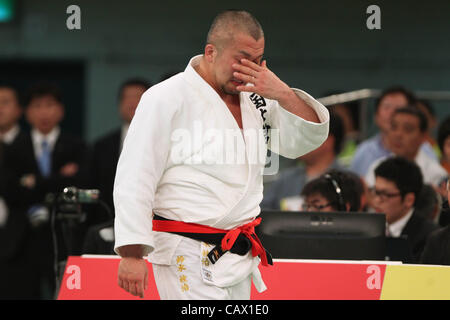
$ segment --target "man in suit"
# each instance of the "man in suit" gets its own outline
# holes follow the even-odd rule
[[[24,207],[8,186],[11,177],[10,172],[4,165],[4,155],[11,147],[16,145],[23,140],[25,133],[20,128],[18,122],[23,113],[20,104],[18,94],[14,87],[6,84],[0,84],[0,243],[5,244],[0,252],[0,299],[27,299],[38,298],[36,278],[29,266],[31,257],[29,248],[30,238],[29,226]],[[17,201],[13,201],[15,197]]]
[[[421,263],[428,264],[446,265],[450,265],[450,224],[449,224],[431,233],[427,240],[426,244],[421,256]],[[450,215],[450,210],[448,207],[448,201],[447,203],[447,207],[442,209],[441,216],[444,212],[447,216]],[[450,179],[447,182],[447,198],[450,199]]]
[[[9,187],[14,193],[19,201],[27,208],[26,212],[33,229],[32,233],[34,238],[32,251],[36,253],[35,261],[40,263],[36,266],[40,271],[44,297],[50,298],[54,289],[53,260],[53,245],[50,224],[50,209],[45,203],[45,199],[48,194],[58,194],[67,186],[78,185],[80,168],[85,152],[85,145],[80,139],[64,133],[59,125],[64,116],[64,107],[59,89],[51,85],[39,84],[30,89],[25,102],[25,116],[31,127],[31,131],[19,143],[10,147],[5,155],[5,164],[12,176]],[[81,250],[81,239],[84,235],[79,235],[78,243],[73,243],[72,254],[78,254]],[[58,259],[64,260],[66,252],[60,247]],[[76,238],[68,240],[73,242]]]
[[[13,144],[23,133],[20,128],[18,122],[23,113],[20,105],[17,91],[11,86],[3,84],[0,84],[0,140],[7,145]]]
[[[424,247],[426,239],[431,232],[438,227],[418,212],[415,207],[419,194],[423,186],[423,178],[420,168],[413,162],[401,157],[392,157],[382,162],[375,170],[375,185],[372,189],[373,197],[373,204],[375,211],[386,214],[386,220],[387,224],[386,229],[387,237],[397,238],[406,235],[412,256],[410,261],[405,262],[417,263]]]
[[[122,122],[122,126],[102,137],[95,142],[91,152],[90,168],[89,173],[90,180],[89,185],[90,188],[98,188],[100,191],[100,198],[114,214],[114,207],[112,194],[117,164],[124,140],[138,104],[143,93],[150,87],[150,83],[142,79],[133,78],[125,81],[120,87],[118,96],[119,102],[118,108]],[[104,208],[98,207],[96,211],[92,210],[89,219],[89,225],[93,225],[93,229],[88,231],[83,251],[85,253],[112,253],[113,244],[114,238],[111,239],[105,235],[111,234],[113,221]],[[111,248],[105,251],[93,248],[107,248]]]
[[[7,151],[8,148],[23,139],[24,134],[21,130],[18,122],[22,114],[22,109],[19,102],[17,91],[11,86],[4,84],[0,84],[0,142],[3,146],[2,153]],[[0,227],[6,225],[8,218],[8,208],[4,198],[0,196]],[[5,182],[7,181],[6,175],[8,170],[4,170],[4,173],[2,177]],[[8,193],[8,187],[3,191]]]
[[[425,247],[422,253],[421,259],[421,263],[425,264],[446,265],[450,265],[450,225],[446,225],[448,226],[439,229],[432,232],[427,240]]]

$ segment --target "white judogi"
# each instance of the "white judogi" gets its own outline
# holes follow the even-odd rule
[[[264,288],[258,270],[259,258],[252,258],[250,251],[245,257],[227,252],[213,265],[206,265],[203,254],[207,248],[204,243],[172,234],[152,231],[152,212],[169,219],[195,223],[228,230],[250,222],[260,213],[259,205],[263,195],[262,171],[264,167],[267,148],[264,128],[278,129],[269,132],[269,146],[273,151],[290,158],[296,158],[320,146],[328,136],[329,115],[327,109],[302,90],[294,89],[295,93],[315,110],[321,123],[308,122],[284,109],[276,101],[265,99],[251,93],[240,93],[243,133],[239,128],[228,107],[212,87],[195,71],[194,66],[200,62],[201,56],[193,57],[184,72],[152,87],[143,94],[129,129],[118,164],[114,187],[115,221],[115,250],[123,245],[142,244],[154,266],[157,283],[161,274],[158,270],[167,265],[165,274],[171,274],[173,279],[166,284],[178,282],[180,287],[159,288],[161,298],[198,298],[194,291],[202,291],[201,286],[214,286],[225,290],[253,277],[255,284],[260,290]],[[188,261],[180,249],[190,245],[193,250],[198,252],[198,261],[187,266],[183,262],[181,268],[195,268],[196,279],[187,279],[190,283],[188,291],[179,280],[177,261]],[[223,299],[224,295],[213,295],[209,297]]]

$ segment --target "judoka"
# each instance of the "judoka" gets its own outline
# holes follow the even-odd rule
[[[152,265],[160,299],[249,299],[252,280],[259,292],[266,289],[257,265],[269,266],[272,260],[253,230],[260,222],[260,205],[263,195],[263,171],[267,149],[289,158],[296,158],[317,148],[324,142],[328,134],[329,115],[326,108],[304,91],[291,88],[272,72],[263,58],[265,42],[261,24],[247,11],[228,10],[219,14],[214,20],[209,30],[203,54],[193,57],[184,71],[154,86],[143,94],[128,132],[118,164],[114,188],[115,222],[115,250],[121,257],[118,273],[118,285],[135,296],[142,297],[147,285],[146,256]]]

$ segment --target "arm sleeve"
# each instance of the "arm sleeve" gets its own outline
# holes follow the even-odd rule
[[[168,101],[167,95],[155,94],[151,88],[142,97],[128,131],[118,163],[113,194],[115,210],[115,240],[114,251],[118,254],[118,248],[123,246],[141,244],[144,249],[144,256],[148,254],[153,250],[152,226],[152,211],[157,185],[166,167],[170,146],[170,136],[172,129],[172,121],[176,112],[176,103]]]
[[[316,113],[319,119],[320,123],[308,121],[284,109],[278,102],[274,101],[269,110],[269,123],[270,127],[269,134],[270,140],[274,139],[278,139],[278,143],[270,142],[269,147],[272,151],[281,155],[287,158],[294,159],[299,157],[319,147],[328,137],[329,125],[329,112],[324,106],[304,91],[297,89],[293,89],[297,96],[312,108]]]

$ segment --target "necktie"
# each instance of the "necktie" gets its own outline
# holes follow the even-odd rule
[[[41,155],[38,162],[39,162],[39,168],[41,173],[43,177],[47,177],[50,175],[51,167],[51,154],[49,146],[47,141],[45,140],[43,141],[42,142],[42,150]]]

